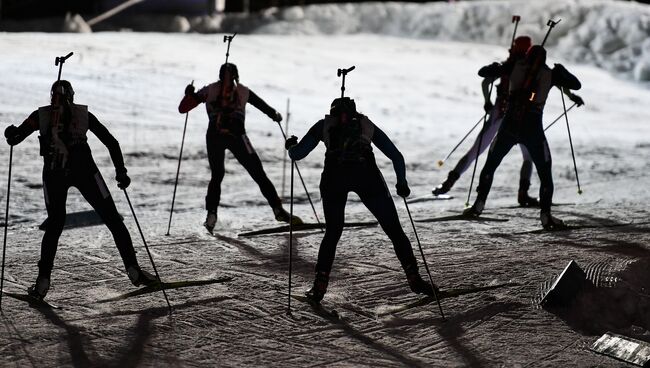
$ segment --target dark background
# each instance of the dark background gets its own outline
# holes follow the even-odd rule
[[[125,1],[126,0],[0,0],[0,17],[6,19],[23,19],[64,16],[68,12],[89,15],[97,14]],[[126,11],[130,13],[161,13],[195,15],[212,13],[215,6],[216,0],[148,0],[134,6]],[[239,12],[244,10],[248,7],[251,12],[274,6],[279,7],[295,5],[304,5],[320,3],[362,2],[361,1],[337,0],[226,0],[226,12]],[[639,0],[643,3],[650,3],[650,0]],[[408,1],[412,2],[426,2],[424,1]]]

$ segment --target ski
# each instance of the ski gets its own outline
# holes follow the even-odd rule
[[[37,298],[35,298],[27,294],[17,293],[2,291],[3,294],[14,299],[26,302],[31,306],[36,308],[49,309],[54,309],[61,310],[62,308],[56,305]]]
[[[413,198],[407,201],[408,205],[409,204],[424,202],[431,201],[435,201],[450,200],[454,198],[454,196],[449,195],[445,194],[437,195],[429,194],[427,195]]]
[[[206,285],[232,281],[234,277],[226,276],[215,279],[203,280],[194,280],[170,282],[156,283],[115,297],[101,300],[97,303],[104,303],[118,301],[145,294],[156,292],[162,290],[163,285],[165,290]]]
[[[437,293],[438,297],[442,299],[457,297],[463,295],[471,294],[506,287],[520,285],[516,283],[504,283],[495,285],[478,287],[464,288],[441,290]],[[410,309],[426,305],[436,301],[432,296],[427,296],[420,299],[401,306],[397,306],[387,307],[386,310],[377,313],[377,317],[381,317],[406,311]]]
[[[104,223],[100,216],[93,210],[70,213],[66,214],[64,229],[69,229],[73,228],[86,227],[100,225],[104,224]],[[46,230],[48,219],[46,218],[39,226],[39,230],[44,231]],[[123,220],[123,215],[119,217]]]
[[[238,237],[246,237],[260,235],[264,235],[284,233],[289,232],[289,225],[284,225],[276,227],[258,230],[254,231],[246,232],[238,234]],[[311,223],[304,223],[297,225],[293,225],[293,231],[304,231],[325,228],[325,224]],[[366,227],[378,225],[376,221],[372,221],[370,222],[355,222],[345,223],[343,227]]]
[[[429,222],[434,222],[455,221],[463,221],[486,222],[506,222],[510,219],[502,218],[496,218],[480,216],[476,217],[477,216],[472,216],[460,214],[458,215],[454,215],[438,217],[431,218],[425,219],[418,219],[413,221],[418,222],[424,223]]]
[[[341,317],[335,309],[330,309],[324,306],[320,303],[316,303],[311,300],[304,295],[296,294],[291,294],[291,297],[296,300],[300,301],[309,305],[316,314],[324,318],[333,322],[337,323],[341,321]]]

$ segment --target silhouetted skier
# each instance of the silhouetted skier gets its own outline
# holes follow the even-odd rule
[[[406,177],[406,171],[403,156],[388,137],[365,116],[357,112],[354,100],[344,97],[335,99],[332,103],[329,115],[315,124],[298,144],[295,135],[287,140],[287,146],[291,160],[299,160],[306,157],[322,140],[326,147],[324,169],[321,177],[320,188],[326,225],[325,234],[320,246],[313,287],[307,292],[307,296],[315,302],[320,302],[326,291],[337,245],[344,227],[344,213],[348,192],[355,192],[375,217],[392,242],[398,258],[406,274],[412,292],[433,295],[433,287],[421,278],[411,245],[400,224],[396,209],[382,175],[376,164],[371,145],[373,143],[392,161],[398,180],[396,187],[398,195],[406,198],[410,193]]]
[[[283,120],[281,114],[267,104],[252,91],[239,82],[239,74],[235,64],[229,63],[221,65],[219,73],[219,81],[206,86],[196,92],[193,85],[188,85],[185,90],[185,95],[179,106],[179,113],[186,113],[201,103],[205,103],[209,121],[206,137],[208,156],[211,172],[211,178],[205,200],[207,212],[205,227],[212,233],[217,220],[217,212],[220,201],[221,185],[225,173],[224,162],[226,149],[230,150],[259,186],[264,196],[273,210],[276,220],[286,222],[290,222],[290,215],[284,208],[275,188],[265,173],[258,155],[253,148],[246,134],[245,127],[245,109],[246,103],[250,103],[277,123]],[[292,220],[295,224],[302,223],[300,217],[294,216]]]
[[[43,178],[43,188],[48,217],[45,233],[42,240],[40,261],[38,263],[39,271],[35,284],[27,289],[32,297],[43,299],[49,291],[51,274],[59,239],[65,223],[67,192],[70,187],[76,187],[102,219],[112,233],[130,280],[135,286],[152,284],[157,281],[154,276],[143,270],[139,266],[129,233],[118,212],[108,189],[93,159],[87,140],[87,131],[92,132],[109,150],[116,172],[116,181],[121,189],[128,187],[130,182],[124,163],[119,143],[88,109],[87,106],[73,104],[74,91],[69,81],[61,80],[53,84],[51,90],[51,104],[35,111],[18,127],[11,125],[4,131],[9,145],[17,145],[36,130],[40,131],[40,154],[44,157]]]
[[[495,63],[482,67],[477,74],[483,78],[482,85],[482,90],[485,101],[484,107],[485,112],[489,114],[489,118],[473,145],[449,173],[447,179],[431,191],[435,195],[440,195],[448,192],[459,178],[470,166],[473,161],[491,144],[501,125],[506,110],[509,87],[509,77],[508,72],[516,61],[523,59],[531,45],[531,39],[527,36],[518,36],[509,51],[509,57],[503,63]],[[529,196],[528,192],[530,185],[533,164],[529,154],[525,147],[520,144],[523,160],[521,168],[518,195],[518,202],[522,207],[539,206],[538,200]],[[501,81],[496,87],[496,97],[494,105],[490,100],[489,85],[497,80]],[[583,102],[577,94],[568,96],[580,106]],[[499,75],[496,69],[504,73]]]
[[[477,190],[478,194],[473,206],[465,210],[465,214],[476,216],[481,214],[491,187],[494,173],[504,157],[514,145],[518,143],[526,147],[536,167],[541,182],[540,189],[540,217],[544,229],[556,229],[565,227],[564,222],[550,215],[553,191],[553,185],[551,168],[552,164],[550,151],[544,132],[542,122],[543,109],[550,89],[554,86],[559,87],[575,101],[583,102],[579,97],[572,94],[569,90],[577,90],[581,88],[579,80],[565,69],[561,64],[556,64],[552,70],[546,64],[546,51],[542,46],[536,45],[528,50],[525,58],[514,63],[508,71],[508,65],[496,65],[487,72],[488,76],[510,75],[508,103],[502,124],[481,173]]]

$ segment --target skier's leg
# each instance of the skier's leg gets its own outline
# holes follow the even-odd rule
[[[393,248],[400,263],[405,272],[411,290],[416,293],[423,293],[429,295],[433,295],[433,290],[431,286],[422,279],[419,273],[416,259],[413,252],[411,244],[402,227],[393,201],[391,195],[379,170],[377,168],[376,173],[368,173],[362,176],[366,179],[354,189],[364,204],[377,219],[380,225],[393,244]]]
[[[225,146],[222,142],[222,137],[219,137],[215,134],[206,134],[206,142],[209,164],[211,172],[211,178],[208,186],[206,198],[205,196],[206,209],[209,213],[211,212],[216,214],[220,202],[221,186],[225,173],[225,166],[224,162],[225,158]]]
[[[67,180],[64,175],[51,173],[44,170],[43,175],[43,186],[44,196],[48,217],[44,235],[42,239],[41,248],[40,259],[38,263],[39,271],[35,285],[29,288],[29,294],[42,299],[46,295],[49,288],[51,274],[58,245],[58,241],[63,230],[66,216],[66,207],[67,193],[69,186]]]
[[[84,173],[75,180],[74,184],[83,196],[101,218],[112,234],[114,241],[123,261],[126,270],[128,271],[130,267],[138,267],[138,264],[131,237],[124,223],[117,210],[112,197],[100,173],[96,167],[89,167],[87,173]]]
[[[286,222],[290,221],[288,212],[282,207],[282,203],[274,186],[264,171],[260,158],[255,151],[246,135],[241,135],[239,139],[232,144],[229,148],[236,158],[244,167],[258,185],[263,195],[266,199],[272,209],[277,220]],[[302,221],[296,216],[292,220],[294,223]]]
[[[518,203],[522,206],[527,207],[534,206],[538,206],[539,202],[537,199],[533,198],[528,195],[528,191],[530,187],[531,181],[533,163],[529,153],[524,144],[519,144],[523,156],[523,160],[520,172],[520,177],[518,195]]]
[[[480,215],[483,209],[493,182],[493,176],[496,170],[505,156],[516,142],[514,138],[508,132],[501,132],[496,138],[490,149],[486,162],[479,176],[479,183],[477,187],[477,197],[473,206],[465,211],[466,214],[473,215]]]
[[[308,297],[317,302],[321,301],[326,291],[329,280],[329,276],[335,256],[337,245],[342,233],[344,225],[344,215],[347,198],[347,190],[339,183],[335,183],[336,177],[335,173],[330,173],[324,172],[322,176],[320,188],[326,225],[325,233],[320,245],[317,263],[315,269],[315,278],[313,287],[307,293]]]
[[[528,150],[534,163],[540,179],[540,208],[542,212],[550,212],[554,187],[552,176],[552,160],[550,150],[546,138],[543,136],[533,141],[527,142],[526,147]]]

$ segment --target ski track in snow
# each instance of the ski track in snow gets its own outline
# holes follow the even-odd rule
[[[610,273],[648,255],[648,223],[650,128],[647,124],[650,90],[592,67],[565,63],[582,81],[585,105],[569,114],[584,195],[578,196],[564,121],[547,132],[554,160],[555,202],[576,203],[553,208],[556,215],[573,224],[632,224],[627,226],[586,228],[563,233],[513,234],[540,228],[537,209],[506,208],[515,204],[520,157],[515,148],[497,172],[485,215],[510,219],[504,223],[445,222],[416,224],[434,279],[443,289],[516,282],[516,286],[442,300],[448,322],[441,321],[435,304],[376,319],[376,313],[414,300],[387,237],[376,227],[346,230],[341,239],[325,304],[339,311],[344,320],[336,325],[314,314],[306,304],[292,300],[293,317],[285,316],[288,245],[287,234],[237,239],[238,232],[277,225],[257,187],[231,156],[227,160],[223,190],[217,238],[203,231],[203,199],[209,176],[204,139],[207,118],[202,106],[190,113],[171,236],[165,236],[183,120],[176,109],[185,85],[194,78],[198,87],[214,80],[225,49],[219,35],[105,34],[84,35],[0,34],[0,48],[7,50],[0,65],[0,125],[19,124],[34,108],[47,103],[49,87],[56,76],[53,58],[73,50],[76,54],[64,65],[63,76],[74,84],[77,102],[86,104],[120,141],[133,183],[129,191],[161,276],[167,281],[235,276],[231,282],[203,287],[172,290],[168,293],[176,312],[169,318],[160,292],[104,305],[96,301],[132,290],[109,232],[103,226],[66,230],[61,238],[48,300],[65,308],[60,311],[40,311],[5,296],[0,333],[3,366],[249,366],[253,365],[304,366],[588,366],[620,364],[586,349],[598,336],[578,329],[562,315],[535,307],[541,286],[559,273],[570,260]],[[327,111],[330,101],[340,94],[336,68],[358,66],[347,78],[347,94],[356,99],[358,108],[385,130],[405,155],[413,197],[426,194],[444,178],[470,140],[440,169],[436,165],[483,113],[477,68],[505,56],[505,48],[366,35],[324,37],[323,36],[236,36],[231,58],[238,64],[243,82],[284,115],[286,98],[291,98],[291,133],[300,136]],[[41,164],[35,134],[15,148],[5,288],[10,291],[24,290],[35,278],[41,235],[36,228],[45,218],[41,184]],[[282,138],[276,125],[259,112],[249,108],[247,124],[249,135],[279,193],[282,173]],[[310,287],[321,234],[317,231],[295,235],[294,292]],[[142,265],[151,269],[126,202],[117,188],[108,152],[92,137],[94,155],[131,232]],[[412,203],[411,212],[418,219],[454,214],[463,209],[471,175],[469,171],[456,184],[451,201]],[[322,220],[318,188],[324,150],[321,146],[299,165]],[[373,220],[355,195],[350,195],[346,217],[353,222]],[[648,338],[649,321],[608,326],[617,331]],[[561,102],[556,90],[550,93],[544,121],[549,122],[561,112]],[[314,221],[300,185],[295,190],[301,200],[294,210],[305,219]],[[87,210],[89,205],[72,189],[68,201],[68,212]],[[396,182],[390,163],[378,152],[377,158],[391,190]],[[0,178],[7,178],[8,146],[1,144]],[[401,199],[395,198],[406,233],[413,238]],[[1,184],[0,203],[5,204],[6,184]],[[539,188],[535,177],[531,194]]]

